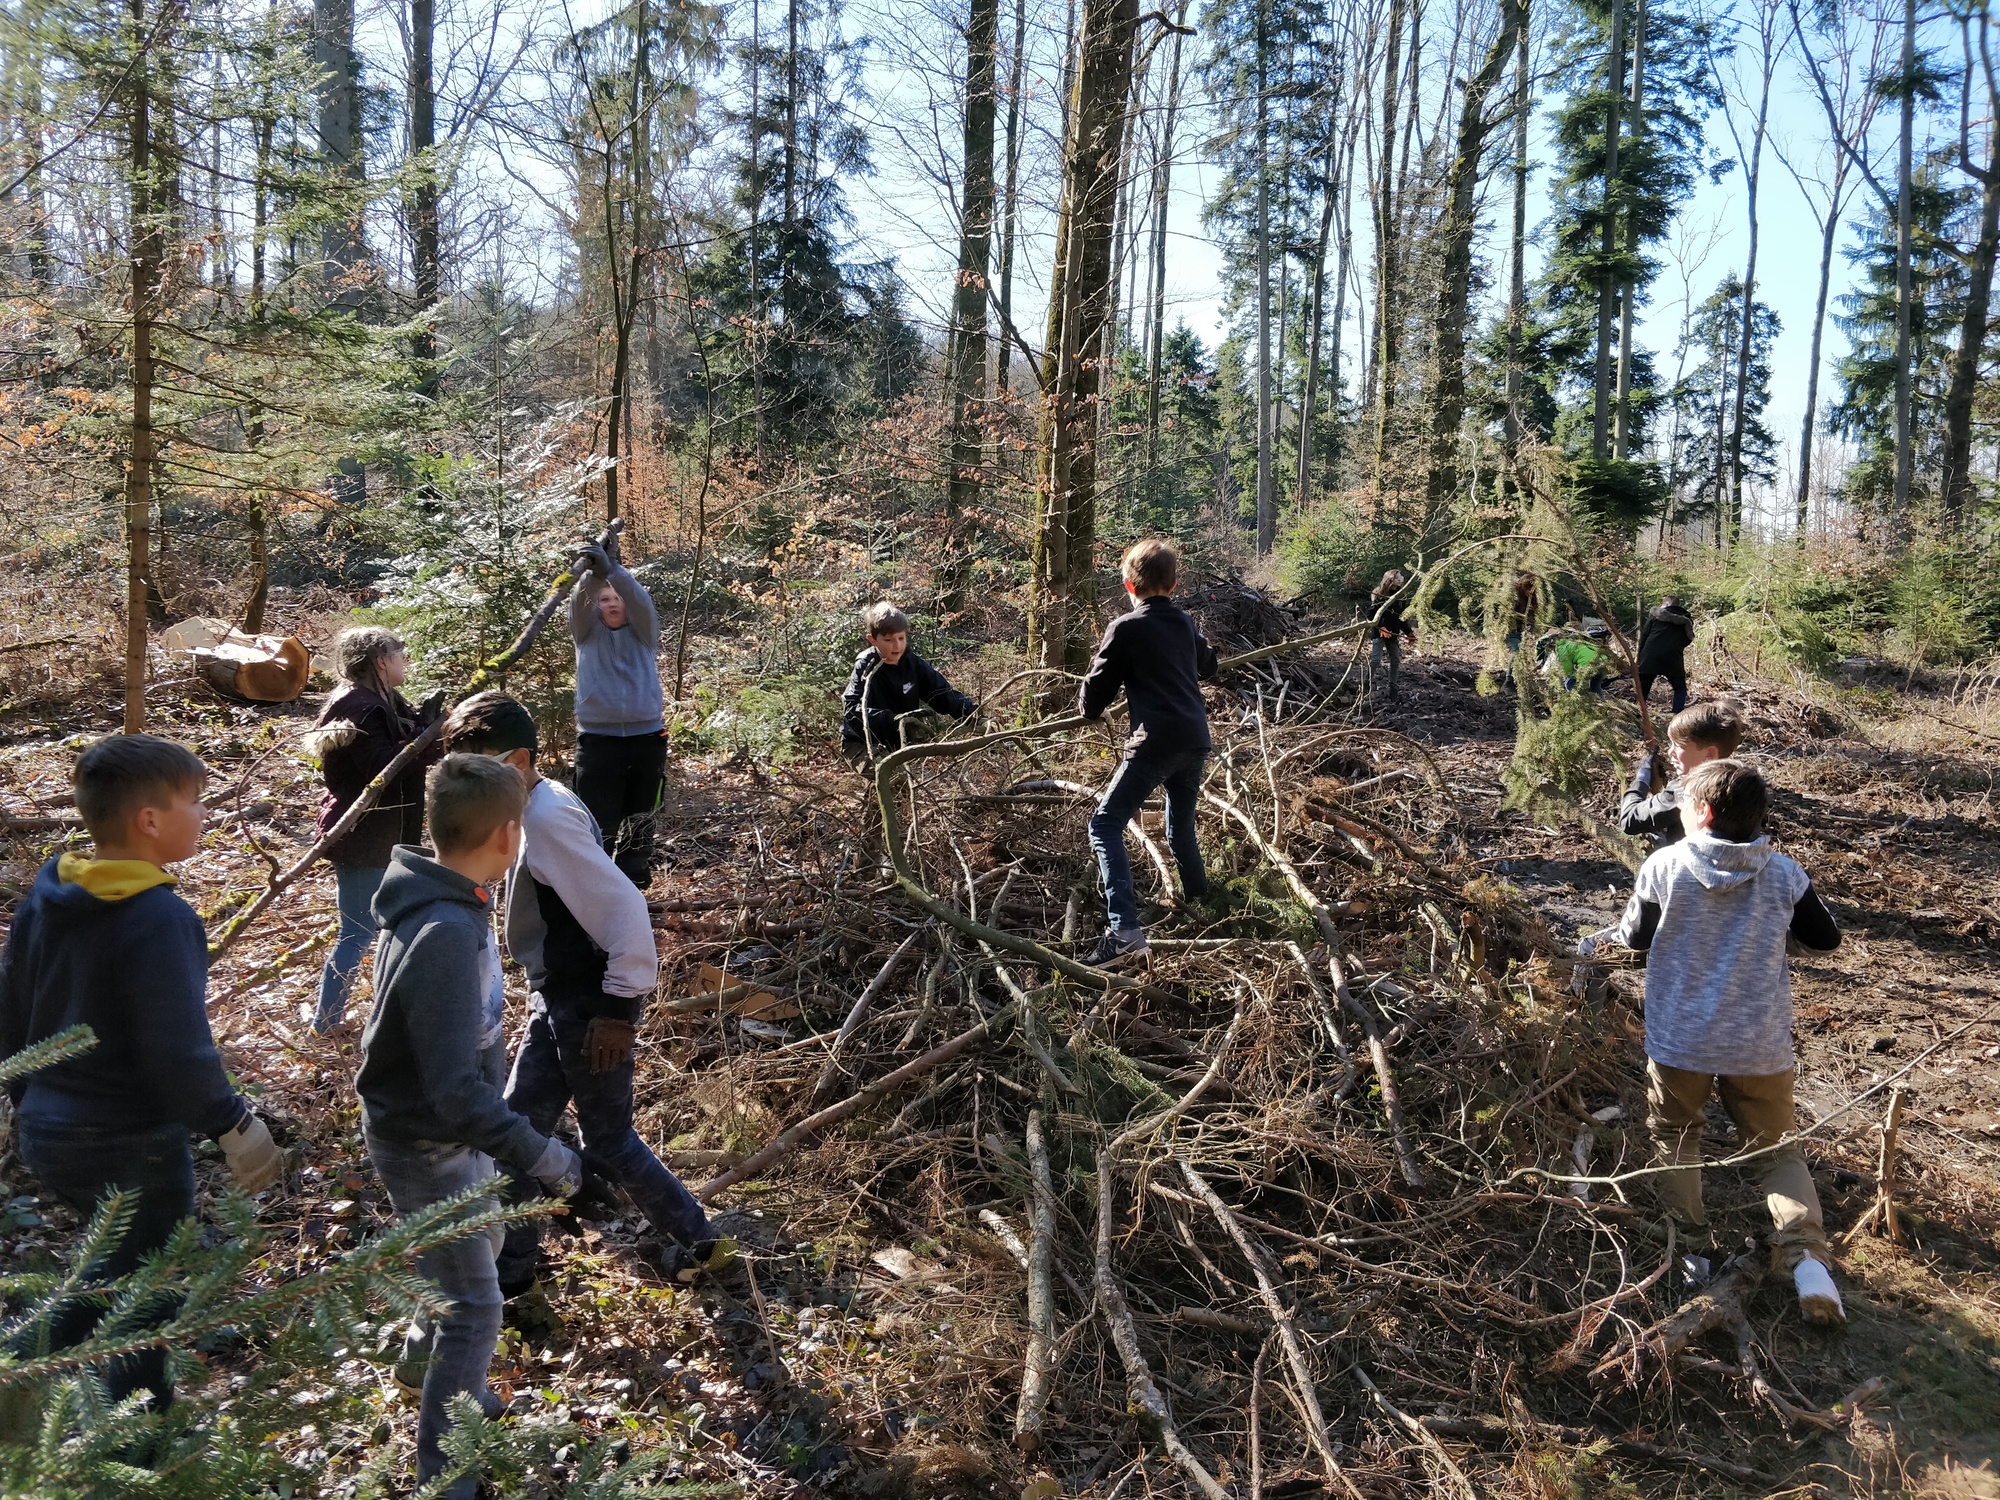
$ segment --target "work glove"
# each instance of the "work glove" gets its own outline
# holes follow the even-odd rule
[[[592,544],[581,549],[577,555],[577,560],[584,566],[586,570],[600,579],[608,579],[612,570],[612,564],[605,550]]]
[[[255,1194],[271,1186],[279,1180],[283,1167],[283,1157],[264,1122],[253,1113],[246,1113],[240,1124],[216,1138],[232,1175],[244,1192]]]
[[[583,1166],[580,1157],[559,1140],[552,1137],[528,1173],[551,1195],[563,1199],[574,1197],[581,1189],[583,1182]]]
[[[1641,757],[1634,774],[1633,789],[1640,791],[1650,791],[1653,779],[1653,756],[1649,753]]]
[[[586,1030],[585,1045],[591,1071],[595,1074],[605,1074],[616,1070],[630,1063],[636,1035],[636,1026],[631,1022],[604,1016],[590,1018]]]
[[[444,712],[447,695],[447,689],[439,688],[424,699],[417,707],[417,721],[420,726],[427,728],[438,720]]]

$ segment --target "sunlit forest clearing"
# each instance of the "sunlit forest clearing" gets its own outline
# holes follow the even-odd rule
[[[2000,1496],[2000,79],[1986,10],[1735,0],[0,0],[0,1493],[42,1496]],[[477,690],[526,706],[538,772],[602,833],[603,867],[643,894],[655,987],[630,1002],[622,1108],[737,1253],[697,1264],[635,1180],[607,1165],[584,1100],[539,1130],[577,1148],[586,1189],[563,1210],[508,1166],[514,1197],[400,1213],[366,1137],[359,1074],[383,1006],[364,859],[340,839],[407,803]],[[276,1184],[245,1194],[234,1148],[197,1134],[194,1221],[121,1281],[103,1268],[121,1230],[33,1167],[36,1090],[121,1039],[48,1039],[30,1004],[24,913],[103,841],[72,780],[79,754],[107,736],[179,742],[208,767],[199,841],[171,866],[207,942],[206,1020],[231,1086],[284,1153]],[[1794,1125],[1774,1145],[1725,1090],[1682,1125],[1709,1164],[1705,1226],[1664,1208],[1663,950],[1616,929],[1671,849],[1720,840],[1797,861],[1840,944],[1791,943]],[[1145,760],[1145,657],[1103,719],[1078,712],[1107,626],[1183,609],[1218,657],[1189,796],[1206,892],[1158,795],[1122,838],[1132,928],[1091,845],[1113,780]],[[546,1218],[527,1282],[509,1284],[483,1412],[463,1403],[443,1441],[448,1472],[420,1487],[408,1333],[441,1313],[416,1263]],[[1722,707],[1718,755],[1761,772],[1768,848],[1678,813],[1641,828],[1634,797],[1706,786],[1665,700]],[[527,860],[490,897],[509,1057],[531,1047],[545,989],[511,922]],[[1797,1153],[1845,1322],[1810,1322],[1772,1154]],[[928,708],[882,739],[853,696],[894,666],[892,602]],[[395,739],[341,791],[338,700],[378,688]],[[622,724],[592,678],[593,629],[633,646],[645,704]],[[1129,547],[1173,544],[1173,606],[1127,596]],[[164,1349],[173,1400],[122,1400],[132,1367]],[[608,749],[666,760],[602,807]],[[571,900],[613,996],[604,910]]]

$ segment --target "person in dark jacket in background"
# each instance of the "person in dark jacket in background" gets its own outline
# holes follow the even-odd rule
[[[575,791],[595,820],[614,863],[642,891],[650,884],[655,856],[655,821],[663,799],[667,747],[658,661],[660,626],[656,605],[647,589],[611,555],[592,543],[579,556],[584,569],[570,596],[569,619],[577,657]]]
[[[1120,568],[1133,607],[1106,629],[1079,692],[1079,713],[1088,720],[1100,719],[1122,688],[1126,694],[1132,729],[1124,745],[1124,756],[1089,823],[1088,837],[1105,887],[1109,929],[1084,960],[1099,966],[1146,951],[1149,942],[1140,922],[1124,831],[1154,788],[1164,787],[1167,830],[1186,900],[1200,900],[1209,890],[1195,826],[1204,761],[1211,747],[1207,715],[1199,683],[1217,672],[1217,655],[1195,622],[1168,597],[1178,582],[1178,555],[1167,541],[1152,539],[1134,544],[1124,555]]]
[[[191,1131],[217,1139],[236,1182],[250,1193],[276,1182],[284,1164],[267,1128],[233,1087],[220,1061],[206,1015],[207,942],[200,918],[178,895],[166,867],[194,856],[206,812],[201,799],[206,766],[186,747],[150,735],[117,735],[98,741],[80,756],[74,778],[76,804],[95,845],[94,858],[67,852],[49,860],[16,910],[0,964],[0,1057],[82,1025],[96,1036],[90,1050],[9,1082],[22,1158],[51,1193],[80,1214],[91,1215],[111,1193],[125,1193],[131,1217],[115,1246],[86,1269],[89,1280],[112,1280],[134,1270],[196,1212]],[[50,1348],[59,1350],[94,1334],[137,1334],[174,1316],[177,1300],[111,1308],[80,1298],[56,1315],[48,1331]],[[104,1378],[114,1401],[143,1388],[162,1406],[173,1398],[163,1351],[157,1349],[111,1361]]]
[[[360,627],[341,631],[333,651],[344,684],[328,697],[314,729],[302,742],[307,755],[319,761],[325,786],[316,832],[323,838],[365,788],[442,711],[442,691],[415,710],[400,693],[410,666],[404,642],[384,628]],[[353,983],[376,932],[371,905],[396,845],[422,842],[424,773],[433,756],[407,766],[356,824],[326,853],[335,873],[339,926],[335,947],[324,964],[312,1030],[326,1036],[343,1022]]]
[[[905,612],[886,599],[869,606],[862,619],[869,644],[857,657],[842,699],[842,746],[849,759],[861,763],[902,746],[905,719],[927,711],[962,719],[975,711],[976,701],[953,688],[943,675],[908,648],[909,622]]]
[[[1672,711],[1677,714],[1687,706],[1688,691],[1684,654],[1693,641],[1694,627],[1692,617],[1677,597],[1667,596],[1648,615],[1640,631],[1637,666],[1639,692],[1642,699],[1648,699],[1654,680],[1664,675],[1672,692]]]
[[[525,787],[513,768],[483,755],[452,755],[442,761],[429,777],[428,799],[436,859],[408,844],[396,848],[374,903],[386,937],[376,958],[374,1007],[365,1031],[358,1077],[364,1145],[398,1215],[408,1216],[492,1180],[496,1161],[566,1198],[580,1190],[583,1172],[577,1155],[510,1108],[500,1091],[506,1063],[501,962],[492,932],[492,886],[509,871],[521,843]],[[496,1263],[504,1234],[496,1227],[434,1247],[418,1256],[418,1271],[452,1304],[437,1322],[411,1328],[396,1372],[399,1383],[422,1386],[416,1460],[420,1485],[447,1467],[440,1439],[451,1426],[450,1401],[469,1394],[490,1418],[500,1415],[504,1404],[486,1382],[503,1315]],[[466,1473],[443,1492],[453,1500],[473,1500],[479,1476]]]
[[[1416,638],[1416,623],[1406,618],[1407,601],[1397,597],[1406,586],[1406,576],[1399,570],[1391,569],[1385,573],[1369,600],[1369,618],[1373,620],[1369,675],[1372,684],[1385,656],[1388,669],[1385,696],[1391,699],[1397,697],[1402,649],[1405,639],[1413,643]]]

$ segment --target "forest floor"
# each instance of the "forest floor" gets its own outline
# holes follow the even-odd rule
[[[747,1245],[744,1270],[690,1289],[665,1282],[630,1205],[550,1238],[544,1294],[513,1305],[494,1381],[522,1410],[558,1413],[638,1448],[669,1446],[685,1479],[761,1496],[1193,1494],[1195,1482],[1132,1408],[1103,1273],[1130,1303],[1126,1322],[1191,1451],[1233,1495],[2000,1494],[2000,846],[1993,714],[1917,682],[1837,688],[1720,659],[1695,664],[1696,697],[1735,691],[1751,713],[1750,754],[1776,782],[1773,836],[1809,869],[1846,931],[1838,952],[1796,960],[1801,1128],[1837,1244],[1875,1201],[1879,1128],[1892,1084],[1909,1086],[1894,1182],[1902,1242],[1864,1231],[1840,1252],[1847,1328],[1802,1328],[1786,1278],[1740,1281],[1754,1359],[1721,1326],[1648,1367],[1645,1332],[1692,1294],[1640,1181],[1604,1181],[1645,1161],[1637,971],[1573,989],[1573,939],[1616,918],[1630,875],[1579,831],[1501,809],[1501,778],[1516,737],[1512,698],[1475,692],[1480,642],[1452,636],[1408,661],[1402,700],[1370,709],[1340,684],[1346,651],[1226,676],[1214,698],[1219,766],[1201,826],[1221,895],[1201,911],[1177,910],[1137,858],[1161,943],[1139,1002],[1106,1006],[1032,962],[986,953],[906,900],[887,871],[871,789],[824,747],[777,767],[683,755],[673,761],[653,890],[664,972],[640,1052],[641,1132],[694,1184],[792,1122],[1008,1008],[988,1036],[716,1199]],[[288,1188],[265,1198],[273,1277],[310,1268],[386,1221],[388,1205],[362,1154],[352,1084],[367,990],[330,1040],[305,1028],[334,898],[322,867],[214,968],[210,1010],[225,1056],[294,1155]],[[1097,930],[1082,825],[1114,751],[1104,734],[929,764],[906,791],[915,867],[933,891],[1009,931],[1057,946]],[[192,742],[212,764],[211,831],[181,886],[213,928],[310,837],[316,777],[287,747],[317,705],[252,710],[172,676],[155,689],[156,729]],[[80,668],[97,649],[78,631],[49,661],[10,655],[0,736],[0,898],[10,907],[62,831],[66,782],[76,736],[113,727],[78,708],[113,696]],[[1012,1440],[1030,1330],[1024,1295],[1036,1176],[1022,1137],[1031,1111],[1054,1156],[1052,1393],[1035,1443]],[[374,1420],[294,1434],[287,1452],[338,1495],[382,1442],[410,1446],[415,1416],[374,1349],[346,1372],[373,1387]],[[683,1006],[704,963],[764,984],[803,1011],[759,1020]],[[1266,856],[1273,838],[1341,927],[1354,994],[1341,1006],[1318,931]],[[1749,1181],[1729,1168],[1709,1173],[1717,1268],[1763,1217]],[[16,1264],[58,1247],[74,1226],[46,1202],[0,1235]],[[836,1062],[831,1036],[885,963],[891,972]],[[1102,1158],[1106,1135],[1150,1115],[1151,1132]],[[11,1151],[0,1167],[14,1195],[34,1191]],[[1708,1149],[1727,1156],[1731,1127],[1714,1111]]]

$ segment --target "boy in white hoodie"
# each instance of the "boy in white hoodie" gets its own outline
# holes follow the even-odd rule
[[[1810,1323],[1843,1323],[1844,1309],[1829,1269],[1830,1254],[1811,1171],[1795,1143],[1782,1144],[1795,1128],[1793,1006],[1786,958],[1789,940],[1820,953],[1837,948],[1841,935],[1805,871],[1762,836],[1769,792],[1759,772],[1745,762],[1725,757],[1693,769],[1682,782],[1680,804],[1686,837],[1652,855],[1642,867],[1623,917],[1615,927],[1582,939],[1578,954],[1587,957],[1608,942],[1648,954],[1645,1003],[1649,1125],[1662,1166],[1655,1185],[1666,1209],[1683,1225],[1704,1227],[1700,1142],[1706,1101],[1715,1090],[1742,1137],[1739,1153],[1760,1175],[1774,1227],[1771,1245],[1775,1268],[1793,1272],[1802,1314]]]

